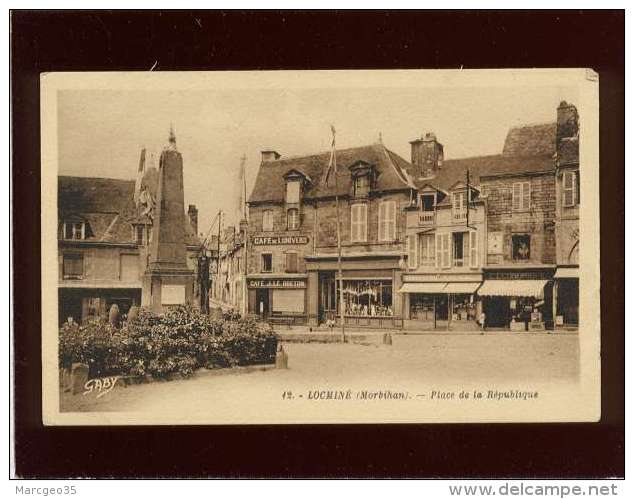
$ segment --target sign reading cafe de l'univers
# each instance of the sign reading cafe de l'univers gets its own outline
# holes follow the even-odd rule
[[[272,245],[290,245],[307,244],[309,240],[307,236],[303,236],[257,236],[253,238],[253,243],[255,246]]]

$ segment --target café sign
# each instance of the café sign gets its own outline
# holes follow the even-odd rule
[[[253,243],[255,246],[274,245],[302,245],[307,244],[309,240],[307,236],[297,235],[299,236],[255,236],[253,239]]]
[[[275,279],[253,279],[248,281],[248,287],[253,289],[254,288],[261,288],[294,289],[302,289],[306,287],[305,281],[301,280]]]

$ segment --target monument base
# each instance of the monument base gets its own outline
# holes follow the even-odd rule
[[[171,307],[182,305],[194,306],[194,272],[188,269],[180,271],[162,272],[148,272],[144,275],[143,282],[142,305],[157,314],[163,313]]]

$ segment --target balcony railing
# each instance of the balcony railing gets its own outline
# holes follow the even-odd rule
[[[467,216],[467,211],[466,209],[464,210],[454,210],[453,213],[453,219],[456,220],[466,220]]]
[[[433,225],[435,222],[435,211],[422,211],[419,215],[419,225]]]

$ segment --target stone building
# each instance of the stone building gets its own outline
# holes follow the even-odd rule
[[[214,285],[212,297],[223,305],[243,314],[246,313],[245,286],[245,267],[246,263],[244,245],[246,234],[246,221],[242,221],[238,232],[233,225],[228,227],[221,233],[219,266],[214,268],[215,274],[211,274]]]
[[[353,326],[402,327],[401,296],[394,290],[400,288],[404,262],[406,207],[411,204],[415,186],[408,172],[411,164],[379,143],[371,145],[336,151],[338,174],[326,179],[331,152],[299,157],[283,158],[275,151],[264,151],[255,185],[249,200],[249,226],[247,279],[248,293],[248,311],[266,317],[316,325],[338,317],[339,304],[336,279],[338,250],[336,225],[337,211],[335,195],[339,196],[345,319],[346,323]]]
[[[60,324],[70,318],[79,323],[106,317],[112,304],[117,304],[121,313],[126,314],[131,306],[148,303],[147,290],[144,286],[144,276],[152,259],[152,244],[156,230],[155,207],[159,189],[159,172],[154,166],[152,156],[147,161],[145,148],[141,152],[136,181],[101,178],[58,176],[58,252],[59,272],[58,291]],[[187,215],[181,207],[181,220],[184,272],[192,276],[196,268],[196,258],[200,243],[197,235],[197,209],[192,204]],[[190,284],[189,297],[197,293],[195,282]]]
[[[444,161],[444,148],[431,133],[411,142],[413,168],[410,172],[418,190],[414,204],[407,208],[407,269],[403,276],[403,315],[406,327],[429,328],[472,329],[485,323],[489,328],[536,329],[552,328],[556,319],[563,324],[574,323],[578,298],[575,264],[578,230],[578,151],[577,128],[568,124],[577,120],[574,106],[561,103],[556,123],[516,127],[509,130],[501,154]],[[558,299],[557,285],[566,289],[565,299]]]
[[[563,101],[557,109],[556,162],[556,170],[555,176],[556,194],[555,223],[556,245],[556,259],[557,269],[555,275],[553,301],[553,312],[556,327],[577,327],[579,318],[579,242],[580,238],[579,225],[580,184],[579,143],[579,117],[576,107]]]

